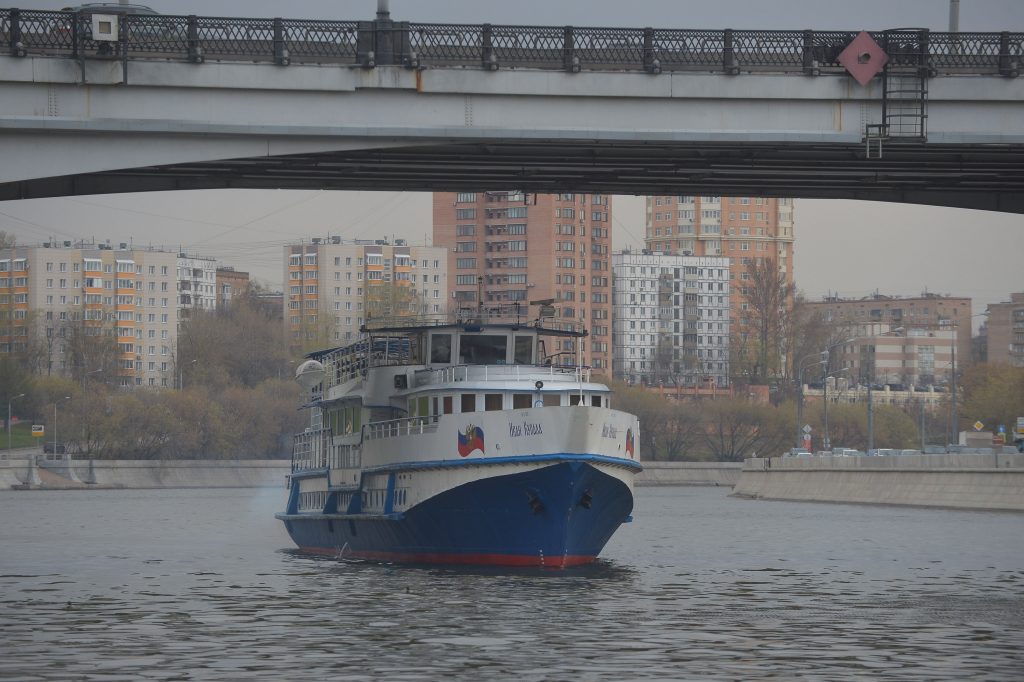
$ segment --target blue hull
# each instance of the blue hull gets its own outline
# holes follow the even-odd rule
[[[366,514],[280,514],[292,539],[302,549],[341,557],[405,562],[483,564],[564,567],[592,562],[618,527],[629,518],[633,504],[632,492],[623,482],[584,462],[564,462],[526,472],[487,478],[468,483],[438,495],[402,513],[390,516]]]

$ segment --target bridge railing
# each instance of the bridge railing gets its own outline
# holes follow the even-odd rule
[[[845,72],[837,58],[858,31],[763,31],[458,24],[152,15],[121,15],[118,40],[112,42],[94,41],[90,13],[78,12],[0,9],[0,43],[14,56],[43,55],[79,58],[157,58],[198,62],[206,60],[289,63],[329,63],[358,65],[459,66],[489,69],[520,67],[579,71],[583,70],[670,71],[708,71],[726,73],[769,71],[814,75]],[[925,69],[929,73],[976,73],[1018,76],[1024,59],[1024,32],[978,33],[947,33],[900,29],[871,33],[889,56],[891,65]]]

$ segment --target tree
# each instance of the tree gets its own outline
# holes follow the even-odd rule
[[[428,308],[425,302],[410,282],[394,280],[387,282],[372,283],[367,282],[365,305],[368,319],[374,319],[379,320],[399,317],[410,317],[426,313]]]
[[[964,425],[979,421],[994,431],[1001,425],[1006,427],[1007,432],[1012,432],[1016,424],[1016,418],[1024,415],[1024,367],[1015,367],[1003,364],[980,364],[972,366],[965,371],[960,385],[963,395],[963,405],[959,412]],[[956,431],[960,431],[960,425],[957,425]]]
[[[792,439],[791,426],[795,417],[788,409],[737,398],[709,400],[701,403],[701,417],[704,423],[703,440],[713,460],[721,461],[741,461],[756,454],[763,456],[774,456],[783,451]]]
[[[87,375],[97,370],[109,371],[118,368],[119,347],[116,335],[116,324],[108,311],[96,311],[102,316],[95,319],[79,319],[69,321],[55,330],[64,338],[65,353],[71,378],[81,384]]]
[[[747,309],[740,318],[741,330],[753,341],[756,352],[755,360],[750,372],[751,379],[763,384],[768,382],[769,376],[777,375],[782,364],[783,339],[787,329],[795,286],[787,281],[786,273],[780,270],[776,261],[768,257],[750,259],[747,269],[748,280]]]

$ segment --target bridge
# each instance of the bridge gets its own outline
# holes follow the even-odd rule
[[[895,30],[864,34],[854,31],[755,31],[424,24],[394,21],[384,12],[370,22],[93,14],[0,9],[0,163],[0,200],[84,194],[230,187],[472,191],[513,188],[541,192],[576,191],[629,194],[751,195],[864,199],[1024,212],[1024,34]]]

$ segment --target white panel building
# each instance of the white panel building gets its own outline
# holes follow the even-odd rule
[[[729,258],[668,255],[646,251],[639,253],[624,252],[613,254],[613,373],[616,379],[649,385],[688,386],[712,384],[723,388],[729,386],[729,347],[730,315]]]

